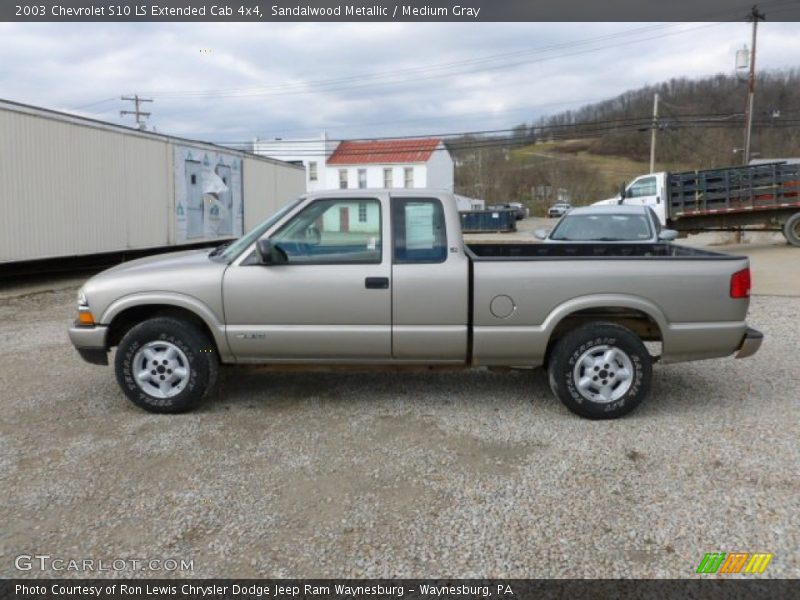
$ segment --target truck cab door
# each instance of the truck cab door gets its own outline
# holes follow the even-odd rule
[[[243,362],[327,362],[368,361],[387,362],[391,360],[391,252],[386,241],[390,238],[387,195],[377,193],[375,197],[342,197],[313,199],[269,237],[282,261],[269,265],[259,264],[254,252],[226,269],[223,284],[223,296],[228,344],[237,360]]]
[[[455,204],[446,212],[440,198],[399,196],[391,199],[393,238],[392,275],[392,357],[399,361],[415,361],[431,363],[464,362],[467,358],[469,294],[469,259],[464,253],[461,239],[452,239],[460,231]]]
[[[626,188],[625,197],[623,204],[641,206],[649,206],[656,212],[662,225],[666,224],[664,207],[665,198],[663,198],[664,192],[663,185],[659,185],[663,178],[663,174],[652,174],[637,178]]]

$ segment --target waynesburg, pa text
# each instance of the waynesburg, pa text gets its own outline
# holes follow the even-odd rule
[[[14,589],[17,596],[43,596],[48,593],[54,596],[68,596],[101,597],[114,595],[131,596],[170,596],[221,597],[271,597],[275,598],[309,596],[329,597],[334,594],[338,597],[353,597],[368,596],[401,598],[410,594],[433,597],[468,596],[484,598],[495,597],[513,597],[514,593],[511,585],[504,583],[491,585],[463,584],[441,585],[420,584],[413,586],[376,583],[354,584],[345,583],[329,585],[297,584],[214,584],[200,585],[187,583],[158,585],[146,583],[140,584],[121,583],[104,585],[58,584],[17,584]]]

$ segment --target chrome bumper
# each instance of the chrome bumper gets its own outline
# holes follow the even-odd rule
[[[108,363],[106,340],[108,328],[106,326],[96,325],[91,327],[79,326],[76,325],[69,328],[69,339],[84,360],[92,364],[107,365]]]
[[[764,337],[762,333],[752,328],[748,327],[740,345],[737,349],[737,352],[734,358],[745,358],[753,355],[758,351],[762,343]]]

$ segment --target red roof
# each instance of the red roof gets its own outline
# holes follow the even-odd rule
[[[436,138],[420,139],[383,140],[369,141],[342,141],[327,161],[327,165],[385,164],[390,163],[426,163],[442,140]]]

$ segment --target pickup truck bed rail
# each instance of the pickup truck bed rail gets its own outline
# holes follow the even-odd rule
[[[474,244],[466,246],[467,253],[473,261],[546,260],[559,260],[579,258],[588,259],[638,259],[647,260],[658,259],[703,260],[741,260],[741,257],[690,247],[665,243],[661,244],[639,244],[601,243],[593,244],[577,243],[575,244]]]

